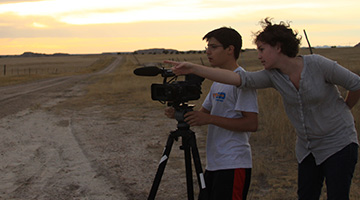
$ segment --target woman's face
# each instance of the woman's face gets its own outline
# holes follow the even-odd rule
[[[274,47],[266,43],[259,41],[256,42],[258,53],[258,59],[259,59],[266,70],[275,69],[278,58],[279,52],[280,54],[280,49],[279,45],[274,46]]]

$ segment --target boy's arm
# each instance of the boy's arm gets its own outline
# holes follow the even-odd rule
[[[253,112],[242,112],[243,117],[241,118],[230,118],[222,117],[214,115],[210,115],[210,112],[203,108],[202,107],[199,111],[195,111],[189,112],[185,114],[186,119],[184,120],[191,126],[198,126],[210,124],[215,125],[228,130],[242,132],[253,132],[257,131],[258,125],[258,114]]]
[[[258,125],[258,114],[253,112],[242,112],[243,117],[239,118],[228,118],[217,116],[212,116],[210,125],[211,124],[218,126],[225,129],[234,131],[243,132],[253,132],[257,131]]]

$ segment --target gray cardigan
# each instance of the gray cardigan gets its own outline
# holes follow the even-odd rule
[[[336,85],[341,86],[350,91],[355,91],[360,89],[360,79],[359,75],[355,74],[331,60],[319,55],[308,55],[303,56],[304,66],[301,76],[299,90],[297,90],[288,77],[276,69],[253,72],[241,72],[242,85],[240,87],[256,88],[256,89],[273,87],[281,94],[285,110],[297,133],[296,150],[297,159],[300,164],[307,155],[312,153],[318,165],[325,161],[329,157],[342,149],[350,143],[358,143],[358,140],[353,117],[349,108],[340,94]]]

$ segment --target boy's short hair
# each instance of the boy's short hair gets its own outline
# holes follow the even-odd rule
[[[211,31],[205,35],[202,39],[205,40],[206,38],[207,42],[212,37],[219,41],[223,46],[224,49],[232,45],[234,46],[234,56],[236,60],[240,57],[239,56],[242,46],[242,38],[240,34],[235,30],[231,28],[227,27],[222,27]]]

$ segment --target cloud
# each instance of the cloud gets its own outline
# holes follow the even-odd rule
[[[44,1],[42,0],[2,0],[0,3],[1,4],[18,3],[31,2]]]
[[[33,27],[38,28],[47,28],[48,26],[47,25],[36,22],[33,22],[32,25]]]
[[[309,2],[297,3],[284,3],[283,1],[275,0],[269,5],[258,0],[257,5],[253,2],[228,0],[223,1],[199,0],[185,0],[179,1],[157,0],[135,0],[129,1],[113,0],[109,0],[105,3],[97,0],[78,1],[70,0],[46,0],[48,1],[28,2],[14,4],[10,4],[0,7],[0,13],[7,12],[12,12],[22,16],[31,16],[35,15],[46,16],[51,16],[57,19],[61,22],[77,25],[109,23],[127,23],[147,21],[167,21],[172,20],[176,21],[187,20],[200,20],[209,19],[230,18],[236,16],[245,16],[255,12],[266,10],[276,10],[296,8],[310,8],[315,9],[321,6],[320,3]]]

